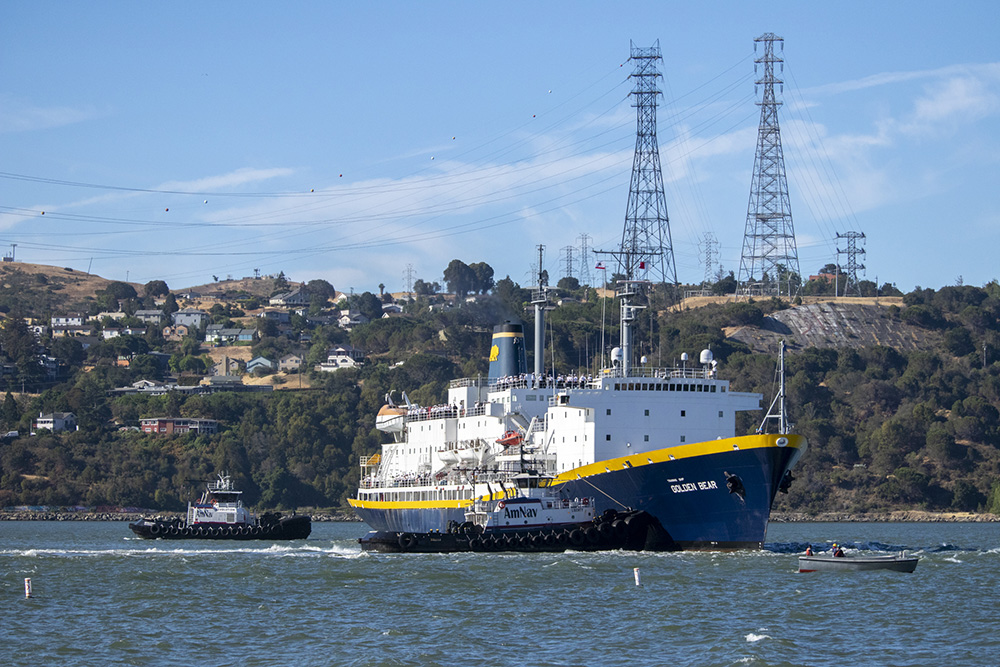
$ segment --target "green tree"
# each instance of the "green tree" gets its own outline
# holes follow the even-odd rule
[[[149,297],[163,296],[169,293],[169,289],[166,282],[162,280],[153,280],[146,283],[143,288],[144,296]]]
[[[165,298],[164,304],[162,308],[165,315],[169,316],[180,309],[175,297],[172,293],[168,293]]]
[[[109,294],[113,295],[117,299],[136,299],[138,295],[133,286],[127,283],[118,281],[113,281],[107,285],[104,291]]]
[[[11,392],[7,390],[3,403],[2,408],[0,408],[0,419],[6,429],[10,429],[17,425],[21,417],[21,412]]]
[[[443,275],[449,291],[455,294],[458,299],[463,299],[476,285],[477,278],[476,274],[470,267],[460,260],[454,258],[445,270]]]
[[[473,273],[475,277],[473,290],[481,294],[485,294],[491,290],[494,286],[494,269],[488,264],[484,262],[477,262],[469,265],[469,268]]]

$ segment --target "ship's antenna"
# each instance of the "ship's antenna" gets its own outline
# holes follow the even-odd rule
[[[534,370],[536,381],[540,382],[544,375],[544,355],[545,311],[548,305],[547,300],[545,273],[543,266],[543,259],[544,245],[540,244],[537,246],[539,257],[538,263],[537,290],[533,293],[532,300],[535,315]]]

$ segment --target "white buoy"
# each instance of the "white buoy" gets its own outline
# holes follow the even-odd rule
[[[634,577],[636,586],[641,586],[641,579],[640,570],[637,566],[634,569]]]
[[[27,598],[32,598],[32,593],[31,578],[24,578],[25,596]]]

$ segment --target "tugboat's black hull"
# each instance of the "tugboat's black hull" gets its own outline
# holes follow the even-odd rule
[[[214,525],[200,524],[192,526],[186,526],[173,522],[144,519],[128,525],[131,529],[140,538],[173,540],[194,539],[231,540],[294,540],[307,538],[311,531],[311,517],[302,515],[282,518],[276,522],[267,524],[237,525]]]
[[[408,533],[373,531],[359,540],[363,550],[385,553],[514,552],[557,552],[568,551],[641,550],[655,546],[663,550],[661,528],[647,512],[635,511],[597,518],[593,521],[569,526],[544,527],[531,529],[479,531],[467,525],[448,532]]]

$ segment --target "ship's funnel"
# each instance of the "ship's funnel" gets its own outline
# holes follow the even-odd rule
[[[489,378],[494,379],[507,376],[517,376],[527,372],[523,325],[507,322],[494,328],[490,355]]]

